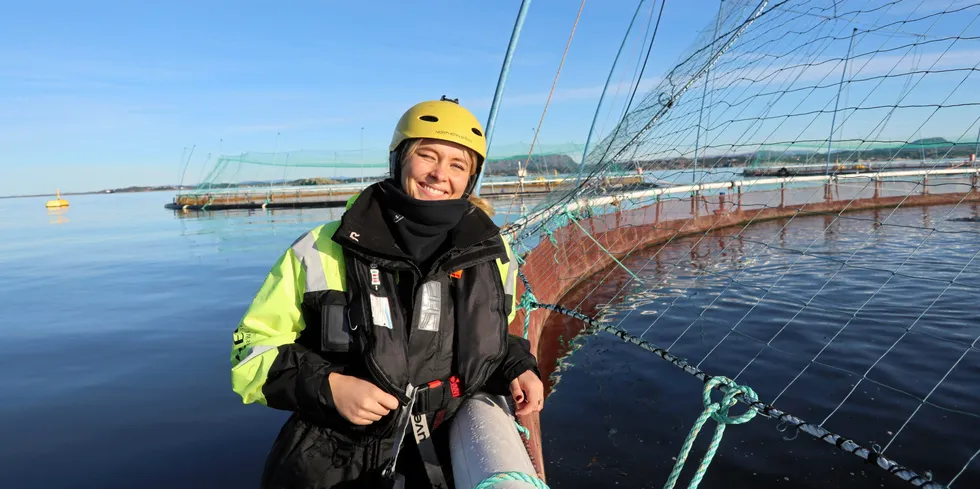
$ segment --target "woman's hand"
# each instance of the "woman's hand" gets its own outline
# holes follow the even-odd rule
[[[510,383],[510,390],[517,407],[516,415],[525,415],[540,411],[543,407],[543,383],[533,370],[527,370]]]
[[[395,397],[382,390],[372,383],[353,376],[348,376],[334,372],[329,374],[328,379],[334,403],[338,412],[345,418],[355,425],[368,425],[379,420],[393,410],[398,408],[399,402]]]

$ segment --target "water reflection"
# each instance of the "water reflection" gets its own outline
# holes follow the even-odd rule
[[[948,482],[976,450],[977,411],[965,399],[980,366],[972,351],[980,332],[970,305],[980,277],[972,268],[978,248],[976,219],[980,205],[870,210],[756,223],[739,233],[723,230],[682,238],[621,259],[645,284],[639,291],[618,266],[588,278],[561,299],[562,303],[665,348],[712,374],[732,376],[787,411],[814,422],[826,418],[835,431],[867,444],[892,442],[888,454],[915,469],[929,469]],[[553,390],[542,418],[550,481],[561,487],[591,487],[598,481],[621,476],[620,485],[642,487],[647,483],[642,470],[618,471],[619,467],[647,467],[651,461],[671,460],[700,407],[700,383],[634,346],[606,334],[594,335],[566,317],[551,316],[542,333],[542,347],[559,335],[564,341],[545,357],[542,373],[551,377]],[[752,478],[765,472],[782,481],[804,465],[820,468],[811,481],[813,487],[901,487],[884,471],[860,471],[861,461],[840,456],[840,451],[801,440],[774,449],[772,441],[796,436],[787,432],[774,437],[772,425],[762,420],[735,430],[720,451],[730,462],[718,469],[726,482],[716,487],[784,487]],[[614,459],[617,463],[583,469],[571,459],[576,454]],[[980,474],[972,464],[957,481],[963,487],[980,487]],[[912,413],[933,386],[938,386],[927,407]],[[950,288],[942,281],[955,277],[958,285]],[[842,471],[851,476],[839,481],[835,475]],[[580,423],[584,416],[598,422]],[[958,357],[960,367],[949,370]]]
[[[62,208],[46,208],[49,219],[49,224],[55,225],[66,224],[70,222],[66,215],[68,211],[67,206]]]
[[[345,208],[323,208],[235,209],[212,211],[188,210],[173,210],[174,219],[180,224],[180,236],[191,243],[191,250],[216,249],[219,253],[234,250],[254,249],[258,246],[272,246],[264,237],[283,235],[282,239],[272,243],[278,247],[287,246],[294,239],[315,226],[340,219]],[[255,240],[247,239],[253,235]]]

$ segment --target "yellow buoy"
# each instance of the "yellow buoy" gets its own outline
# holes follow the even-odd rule
[[[68,207],[69,205],[68,201],[61,198],[60,193],[60,189],[56,190],[57,199],[47,201],[45,205],[49,208]]]

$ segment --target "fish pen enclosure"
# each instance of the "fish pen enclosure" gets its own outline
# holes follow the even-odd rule
[[[359,193],[362,189],[384,177],[388,168],[385,155],[377,155],[371,160],[331,151],[294,151],[266,153],[257,152],[220,156],[201,178],[201,182],[190,188],[182,188],[164,208],[175,210],[207,210],[343,207],[349,198]],[[578,174],[568,170],[580,168],[572,156],[581,159],[582,146],[571,144],[539,147],[532,154],[529,145],[515,144],[495,152],[498,156],[489,158],[486,164],[488,172],[482,182],[480,193],[485,198],[524,196],[571,190],[578,181]],[[631,167],[607,173],[596,181],[604,188],[611,190],[656,185],[647,182],[642,173]],[[356,177],[344,176],[352,173],[363,175]]]
[[[599,106],[623,109],[615,127],[587,142],[579,181],[572,189],[550,193],[505,228],[519,262],[519,312],[510,332],[528,337],[548,379],[545,411],[518,419],[533,435],[525,440],[541,480],[549,463],[549,484],[689,487],[808,487],[979,487],[980,479],[980,395],[973,386],[980,371],[980,328],[974,299],[980,287],[980,169],[975,162],[980,139],[980,21],[980,2],[726,0],[695,42],[665,74],[645,75],[643,59],[653,49],[663,2],[639,2],[620,49],[634,47],[634,59],[615,58],[609,80],[633,80],[628,92]],[[607,172],[629,166],[643,172],[655,186],[605,189],[598,184]],[[644,94],[638,87],[645,76],[654,83]]]

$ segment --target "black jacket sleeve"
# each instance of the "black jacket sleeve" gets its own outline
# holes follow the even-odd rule
[[[268,406],[277,409],[299,412],[314,420],[321,422],[336,419],[337,414],[328,379],[330,373],[343,371],[343,365],[329,363],[319,354],[300,344],[293,343],[279,346],[278,354],[269,369],[262,391]]]
[[[530,370],[540,377],[536,359],[530,351],[530,342],[522,337],[510,334],[508,338],[507,352],[503,359],[484,385],[484,390],[489,393],[497,395],[506,395],[510,393],[509,386],[510,382],[526,371]]]
[[[291,248],[281,256],[266,278],[234,334],[231,359],[232,388],[246,404],[256,402],[281,410],[300,412],[314,420],[337,415],[327,377],[332,372],[341,372],[342,365],[327,358],[298,341],[304,330],[302,303],[305,290],[298,260]]]

